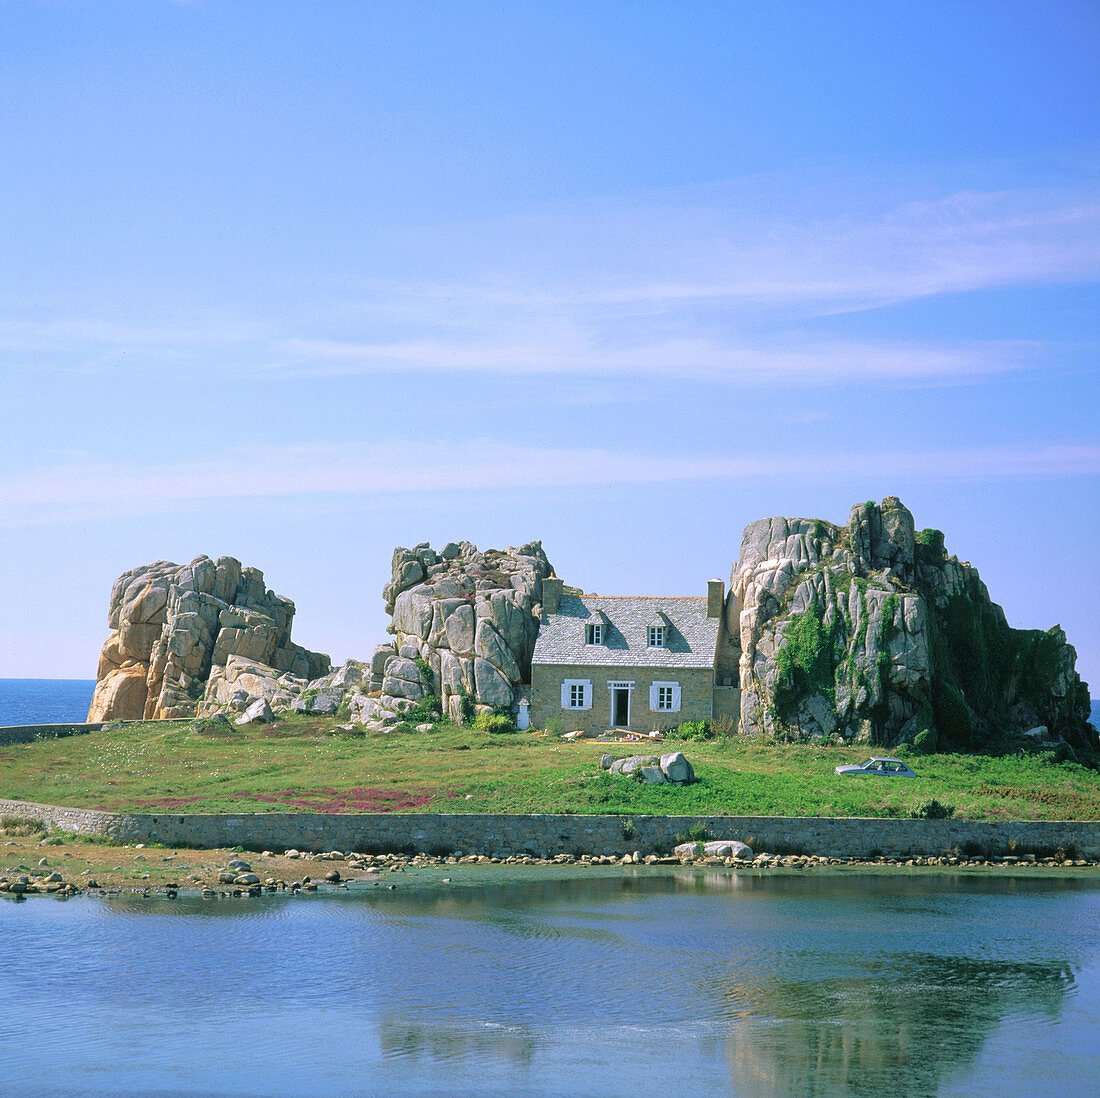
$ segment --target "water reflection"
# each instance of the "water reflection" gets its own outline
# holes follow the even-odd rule
[[[989,1036],[1008,1018],[1057,1018],[1065,995],[1074,988],[1074,975],[1067,963],[977,962],[967,957],[914,954],[890,964],[872,963],[859,975],[822,980],[806,979],[786,982],[768,989],[737,987],[726,992],[748,1008],[745,1015],[731,1026],[725,1045],[733,1080],[754,1092],[785,1095],[864,1094],[936,1095],[944,1081],[959,1075],[975,1060]]]

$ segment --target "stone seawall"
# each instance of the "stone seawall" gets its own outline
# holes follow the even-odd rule
[[[39,739],[59,738],[102,730],[102,723],[57,723],[14,726],[7,726],[0,728],[0,745],[29,743]]]
[[[249,849],[382,852],[479,853],[493,856],[583,854],[667,853],[693,829],[705,828],[708,838],[741,840],[760,853],[799,853],[852,858],[938,856],[949,853],[993,855],[1034,853],[1042,856],[1060,848],[1091,860],[1100,859],[1100,822],[998,822],[849,818],[435,814],[124,814],[0,799],[0,815],[39,821],[48,827],[111,840],[206,848],[241,846]]]

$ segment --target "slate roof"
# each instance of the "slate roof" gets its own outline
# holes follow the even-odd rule
[[[714,662],[720,622],[718,618],[707,618],[707,597],[562,596],[557,613],[543,615],[531,663],[544,666],[574,664],[666,668],[711,668]],[[593,617],[594,611],[602,611],[609,623],[604,629],[604,644],[585,645],[585,625],[599,619]],[[660,612],[667,618],[664,648],[648,648],[647,629]]]

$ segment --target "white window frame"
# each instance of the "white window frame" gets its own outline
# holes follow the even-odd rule
[[[650,688],[650,708],[651,712],[670,713],[679,712],[681,708],[681,687],[679,683],[674,681],[654,681]],[[662,692],[666,693],[669,704],[662,705]]]
[[[649,648],[665,648],[666,627],[662,625],[652,625],[647,627],[647,643]]]
[[[603,642],[603,623],[588,623],[585,627],[585,645],[601,645]]]
[[[574,679],[566,679],[562,681],[561,694],[561,708],[567,711],[590,710],[592,706],[592,685],[591,680]]]

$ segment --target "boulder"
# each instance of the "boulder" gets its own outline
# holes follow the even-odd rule
[[[714,840],[701,843],[687,842],[676,845],[674,849],[674,854],[679,857],[690,857],[699,855],[701,845],[703,855],[710,857],[730,857],[742,860],[751,860],[754,856],[752,849],[745,843],[734,840]]]
[[[1012,629],[972,565],[946,554],[942,532],[916,529],[911,513],[893,496],[877,504],[870,501],[854,506],[844,527],[820,519],[770,518],[746,526],[731,580],[725,622],[739,646],[740,732],[809,740],[829,736],[887,747],[910,741],[925,728],[936,732],[940,750],[969,751],[1042,725],[1090,759],[1100,759],[1100,740],[1089,724],[1089,691],[1074,669],[1076,654],[1059,627],[1044,631]]]
[[[681,752],[673,752],[661,756],[659,762],[660,769],[669,782],[680,784],[686,784],[694,781],[694,772],[690,763]]]
[[[271,723],[274,718],[270,705],[265,697],[259,697],[254,700],[235,721],[236,725],[241,726],[253,723]]]
[[[329,657],[294,646],[289,639],[294,603],[265,588],[262,572],[227,556],[214,561],[204,555],[183,566],[161,560],[126,572],[113,585],[108,613],[109,634],[97,666],[97,686],[87,720],[96,722],[112,719],[153,719],[194,715],[206,684],[236,656],[264,665],[267,669],[327,673]],[[232,686],[227,695],[246,687]]]
[[[647,766],[660,768],[660,759],[656,756],[632,756],[618,759],[611,763],[609,770],[612,775],[630,776],[643,766]]]
[[[531,656],[538,629],[542,580],[553,572],[540,543],[533,542],[515,549],[482,551],[468,542],[450,542],[438,554],[428,545],[395,548],[390,579],[382,590],[395,639],[392,655],[407,658],[418,655],[430,666],[436,681],[423,686],[440,695],[445,713],[453,719],[461,719],[463,707],[462,694],[467,692],[477,706],[513,706],[517,685],[529,681]],[[418,681],[392,672],[389,653],[372,661],[371,688],[389,696],[409,696],[409,690],[397,683]]]

